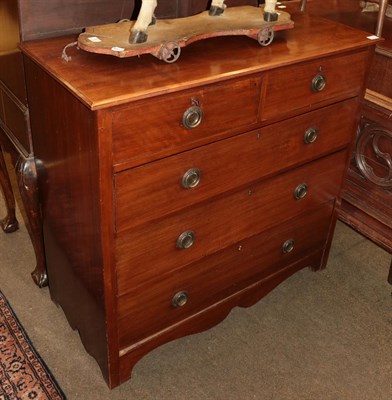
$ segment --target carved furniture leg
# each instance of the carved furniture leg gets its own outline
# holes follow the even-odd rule
[[[37,262],[35,270],[31,274],[34,281],[39,287],[47,286],[48,280],[44,252],[44,248],[42,226],[42,221],[40,211],[38,195],[37,178],[36,167],[33,156],[27,159],[20,157],[16,166],[16,170],[19,188],[27,217],[28,221],[27,225],[35,253]]]
[[[390,270],[389,268],[388,282],[392,285],[392,262],[391,260]]]
[[[0,225],[4,232],[9,233],[13,232],[17,230],[19,226],[15,214],[15,200],[5,162],[3,152],[0,145],[0,185],[4,196],[7,213],[6,217],[0,221]]]

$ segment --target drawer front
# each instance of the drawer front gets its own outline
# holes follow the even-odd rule
[[[120,232],[176,211],[224,192],[246,184],[285,168],[307,161],[346,145],[350,142],[354,134],[354,125],[357,101],[353,99],[331,106],[255,131],[221,141],[159,161],[118,173],[115,178],[116,200],[116,230]]]
[[[292,263],[324,247],[329,229],[333,206],[331,202],[324,206],[259,235],[246,239],[208,257],[169,274],[155,276],[149,283],[133,290],[118,299],[119,332],[120,348],[123,348],[175,323],[207,307]]]
[[[364,51],[358,53],[322,59],[304,64],[282,68],[268,73],[266,77],[265,90],[262,102],[261,116],[262,120],[267,120],[275,117],[300,111],[311,106],[318,106],[338,100],[359,95],[361,92],[363,85],[367,62],[368,51]],[[325,79],[325,85],[323,85],[322,75]],[[318,86],[318,90],[314,86]]]
[[[172,154],[180,149],[190,148],[198,144],[210,142],[215,135],[221,135],[257,123],[259,103],[261,78],[252,78],[239,80],[228,83],[212,85],[201,89],[161,96],[157,98],[139,102],[113,112],[113,156],[115,164],[133,160],[144,160]],[[192,128],[186,128],[185,123],[191,126],[198,125]]]
[[[285,221],[335,198],[340,188],[346,161],[346,152],[343,151],[318,161],[266,180],[254,183],[235,192],[197,205],[161,219],[153,221],[128,232],[119,234],[116,240],[116,250],[118,293],[123,294],[136,285],[143,284],[156,276],[195,261],[244,239]],[[295,191],[301,196],[305,193],[303,184],[307,184],[308,192],[303,198],[297,199],[293,196]],[[191,231],[196,239],[191,247],[192,237]]]
[[[27,155],[32,152],[29,135],[29,120],[28,109],[18,100],[12,97],[0,87],[0,125],[4,124],[4,130],[11,136],[10,138],[22,154]]]

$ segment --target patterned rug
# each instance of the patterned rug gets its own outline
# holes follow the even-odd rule
[[[27,335],[9,304],[4,296],[0,291],[0,400],[29,400],[33,399],[40,400],[62,400],[66,398],[59,387],[57,383],[42,359],[32,345]]]

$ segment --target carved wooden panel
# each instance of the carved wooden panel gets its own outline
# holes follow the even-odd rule
[[[361,128],[358,137],[355,150],[355,160],[356,166],[362,175],[368,180],[374,184],[383,188],[392,188],[392,130],[389,129],[377,123],[366,121]]]
[[[362,234],[388,251],[392,253],[392,121],[389,117],[391,111],[372,102],[369,102],[363,106],[361,120],[359,126],[357,139],[351,162],[342,192],[342,204],[340,210],[340,218]]]

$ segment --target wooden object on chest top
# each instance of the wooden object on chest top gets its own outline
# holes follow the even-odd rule
[[[151,56],[124,59],[87,53],[75,48],[68,49],[73,61],[68,63],[61,59],[62,49],[75,37],[66,37],[28,42],[22,45],[31,113],[31,126],[41,192],[47,265],[52,299],[61,305],[71,325],[79,331],[85,347],[97,360],[110,387],[115,387],[129,378],[134,364],[145,354],[165,342],[210,328],[224,319],[235,306],[250,306],[295,272],[308,266],[316,270],[325,267],[336,220],[335,204],[340,201],[339,195],[357,125],[357,107],[376,42],[368,39],[366,33],[327,20],[296,15],[294,29],[280,33],[270,48],[262,48],[254,41],[246,37],[216,38],[195,43],[185,49],[177,64],[163,64]]]

